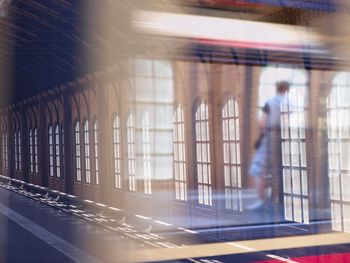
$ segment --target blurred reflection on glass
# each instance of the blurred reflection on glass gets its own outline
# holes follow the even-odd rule
[[[331,210],[332,216],[332,226],[333,230],[350,232],[350,205],[346,202],[350,202],[350,192],[349,188],[350,182],[350,138],[349,134],[350,124],[349,114],[350,110],[350,73],[342,72],[333,77],[332,88],[327,100],[327,113],[328,135],[328,173],[330,185]]]

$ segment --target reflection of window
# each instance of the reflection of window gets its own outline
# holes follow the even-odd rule
[[[34,162],[34,173],[38,173],[38,131],[36,127],[34,130],[34,135],[33,140],[34,138],[33,145]]]
[[[135,110],[140,117],[136,123],[136,138],[140,138],[140,147],[136,147],[137,168],[138,178],[143,179],[144,192],[148,194],[152,193],[151,186],[153,180],[172,180],[174,171],[173,166],[173,143],[172,139],[173,133],[173,124],[172,120],[174,111],[174,96],[173,73],[171,61],[164,60],[135,58],[130,65],[133,72],[133,82],[135,85]]]
[[[223,146],[224,168],[225,197],[225,205],[226,209],[229,209],[242,211],[241,171],[240,162],[240,155],[239,116],[239,110],[237,101],[231,96],[230,96],[225,104],[222,109],[222,124]]]
[[[197,173],[198,195],[198,203],[210,206],[212,205],[212,195],[211,174],[210,151],[209,126],[209,119],[208,106],[205,102],[201,102],[197,108],[195,115],[195,123],[196,145],[196,155]]]
[[[128,167],[129,188],[129,191],[136,191],[136,168],[135,147],[135,126],[134,115],[131,113],[128,118],[127,123],[127,147]]]
[[[34,145],[33,147],[34,143],[34,130],[32,129],[30,129],[29,134],[29,148],[30,164],[30,173],[34,173]]]
[[[85,182],[87,183],[91,183],[91,174],[90,155],[90,151],[89,132],[89,121],[85,121],[84,126],[84,148],[85,166]]]
[[[61,140],[60,135],[60,129],[59,125],[56,125],[55,130],[55,159],[56,173],[56,177],[59,178],[61,177],[61,160],[60,143]]]
[[[48,133],[49,149],[49,176],[53,177],[54,175],[54,146],[53,139],[54,141],[53,132],[53,128],[51,124],[49,127]]]
[[[18,170],[22,170],[22,144],[21,133],[19,130],[18,135]]]
[[[114,168],[115,188],[121,188],[121,153],[120,124],[120,119],[118,115],[115,115],[115,117],[113,123],[113,144]]]
[[[3,134],[2,139],[2,146],[3,166],[4,168],[8,168],[8,136],[6,130]]]
[[[60,127],[60,142],[61,158],[61,177],[65,178],[65,158],[64,151],[65,147],[64,140],[64,128],[62,124]]]
[[[143,148],[143,159],[144,179],[144,193],[149,194],[153,193],[152,192],[151,187],[151,157],[150,153],[151,149],[150,150],[151,145],[150,136],[150,124],[149,115],[147,111],[144,115],[142,122],[142,128]]]
[[[135,83],[137,91],[136,96],[136,101],[146,103],[173,103],[173,75],[171,63],[169,61],[141,59],[135,59],[134,61]]]
[[[350,101],[350,73],[338,73],[333,80],[333,87],[327,101],[328,154],[328,173],[330,185],[331,210],[332,214],[332,229],[338,231],[350,232],[350,191],[348,185],[350,185],[350,162],[349,158],[350,154]]]
[[[97,120],[95,120],[94,123],[94,145],[95,163],[95,171],[96,183],[98,186],[99,182],[99,157],[98,140],[98,127]]]
[[[21,152],[21,136],[20,131],[16,131],[14,137],[14,145],[15,163],[15,169],[19,171],[21,170],[21,163],[22,159]]]
[[[62,142],[61,129],[58,124],[54,126],[50,125],[48,131],[49,153],[49,176],[55,176],[59,179],[62,175],[62,151],[61,153]],[[34,161],[33,165],[33,169],[37,172],[38,166],[37,159],[38,161],[37,144],[37,129],[35,129],[33,133],[32,140],[32,147],[33,161]]]
[[[282,80],[288,81],[291,85],[288,95],[288,99],[283,100],[281,107],[281,126],[282,148],[283,180],[284,190],[284,201],[285,219],[307,223],[309,222],[308,201],[307,167],[306,156],[305,127],[305,119],[307,107],[307,75],[305,71],[298,69],[273,67],[269,67],[264,69],[260,77],[259,96],[259,106],[262,107],[267,100],[275,95],[276,86],[276,82]]]
[[[75,127],[74,135],[75,143],[75,161],[76,175],[76,179],[77,181],[81,181],[81,160],[80,143],[80,129],[79,122],[76,122]]]
[[[15,132],[14,135],[14,158],[15,168],[17,171],[18,167],[18,147],[17,145],[18,141],[17,136],[17,132]]]
[[[186,154],[185,156],[186,150],[185,144],[184,119],[184,111],[181,105],[179,104],[176,109],[174,113],[173,120],[173,131],[174,153],[174,165],[175,187],[175,198],[178,200],[187,201],[187,186],[186,163]]]

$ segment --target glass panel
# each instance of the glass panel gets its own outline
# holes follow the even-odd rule
[[[302,210],[301,203],[301,198],[299,197],[294,196],[293,199],[293,207],[294,221],[299,222],[301,223],[302,221],[302,212],[301,208]]]
[[[281,119],[281,133],[282,133],[281,135],[282,139],[288,139],[289,137],[289,118],[288,114],[282,114]]]
[[[301,165],[302,167],[306,167],[307,166],[306,161],[306,143],[304,142],[300,142],[300,151]]]
[[[238,143],[236,144],[237,158],[237,162],[235,163],[240,164],[241,163],[240,152],[240,144]]]
[[[339,125],[339,137],[342,138],[349,138],[349,109],[345,109],[347,110],[340,110],[338,111]]]
[[[350,205],[348,204],[344,204],[343,208],[343,212],[344,218],[343,217],[344,223],[344,232],[350,233]]]
[[[229,138],[227,139],[231,140],[235,140],[237,135],[237,140],[239,140],[239,136],[238,132],[239,133],[238,129],[236,128],[236,124],[234,119],[233,119],[231,115],[229,121]],[[236,134],[236,129],[237,129],[237,133]]]
[[[307,171],[303,170],[301,171],[302,177],[302,194],[306,196],[308,195],[308,186],[307,175]]]
[[[238,102],[230,95],[222,109],[223,116],[222,114],[223,140],[223,146],[224,174],[225,186],[230,188],[225,190],[225,198],[226,208],[229,209],[238,210],[239,208],[238,203],[242,201],[238,198],[238,192],[236,189],[241,187],[240,168],[237,164],[240,164],[240,144],[238,143],[239,139],[239,113]],[[209,152],[209,146],[208,149]]]
[[[289,141],[286,141],[282,142],[282,164],[285,166],[289,166],[290,164],[290,156]]]
[[[225,205],[226,209],[231,209],[231,190],[228,188],[226,188],[225,191]]]
[[[284,187],[284,192],[287,193],[291,193],[291,181],[290,170],[288,169],[283,169],[283,173]]]
[[[342,199],[345,201],[350,201],[350,174],[348,173],[342,173]]]
[[[303,198],[303,222],[307,224],[309,223],[309,214],[308,199]]]
[[[350,142],[348,141],[342,141],[340,145],[341,150],[340,155],[341,153],[341,169],[343,169],[350,170]],[[335,152],[331,154],[334,154],[334,158],[336,158],[335,162],[336,162],[334,166],[331,168],[336,168],[338,167],[337,162],[337,161],[339,158],[337,154],[338,150],[337,152],[338,148],[334,149]],[[337,166],[335,166],[336,164]]]
[[[342,231],[342,222],[341,218],[342,218],[341,212],[341,208],[340,204],[333,203],[331,204],[332,218],[332,229],[336,231]]]
[[[293,194],[297,194],[300,195],[301,193],[300,175],[300,171],[296,169],[292,169],[292,188]]]
[[[349,90],[350,86],[349,77],[349,73],[342,72],[336,75],[333,80],[333,87],[327,99],[327,107],[328,143],[328,163],[329,187],[331,203],[332,221],[332,226],[333,230],[349,232],[350,229],[348,224],[346,218],[350,210],[345,211],[349,201],[350,201],[350,194],[348,190],[350,181],[349,171],[350,169],[349,157],[350,151],[349,149],[350,145],[349,139],[350,133],[349,128],[350,124],[349,117],[350,113],[349,102]]]
[[[292,213],[293,209],[292,204],[292,200],[291,196],[286,196],[285,194],[284,199],[284,205],[285,219],[288,220],[292,221],[293,219],[293,215]]]
[[[292,141],[291,144],[291,165],[293,166],[297,166],[295,167],[299,166],[299,157],[300,159],[299,152],[299,143],[295,141]]]

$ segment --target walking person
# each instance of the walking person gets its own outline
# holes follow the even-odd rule
[[[280,119],[281,115],[281,104],[286,98],[286,94],[288,93],[290,84],[286,81],[281,81],[276,83],[276,94],[272,99],[267,100],[263,108],[263,114],[259,121],[259,136],[255,145],[256,151],[249,169],[249,175],[258,195],[257,201],[247,207],[250,209],[256,209],[263,206],[265,199],[265,180],[268,175],[272,175],[273,185],[272,190],[273,192],[272,197],[278,202],[280,198],[280,193],[282,190],[282,169],[281,146],[281,123]]]

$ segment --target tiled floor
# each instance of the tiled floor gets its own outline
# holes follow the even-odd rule
[[[112,221],[100,214],[95,214],[81,207],[71,207],[72,213],[54,207],[55,201],[49,200],[40,201],[40,196],[34,199],[25,196],[21,189],[5,189],[0,186],[0,262],[134,262],[205,262],[209,263],[232,262],[264,262],[274,260],[278,262],[308,262],[307,259],[317,262],[318,257],[310,257],[338,253],[331,257],[321,257],[320,260],[329,259],[341,262],[347,262],[349,254],[342,254],[350,251],[350,235],[343,233],[331,233],[329,229],[329,222],[317,222],[308,226],[284,222],[275,224],[271,223],[271,208],[265,206],[263,209],[246,212],[241,222],[237,221],[230,226],[211,229],[207,228],[198,228],[195,233],[180,232],[144,232],[122,220]],[[104,219],[107,224],[98,224],[99,220],[93,219]]]

